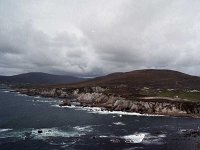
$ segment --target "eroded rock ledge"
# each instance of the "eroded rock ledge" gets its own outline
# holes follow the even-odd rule
[[[74,104],[77,105],[93,107],[100,107],[113,111],[122,111],[142,113],[151,114],[167,115],[176,116],[188,116],[199,117],[200,115],[200,103],[196,102],[171,100],[171,102],[168,98],[166,101],[162,99],[163,100],[143,98],[132,100],[126,99],[119,96],[116,96],[112,94],[106,94],[107,89],[99,87],[88,87],[84,88],[75,89],[57,88],[32,88],[26,89],[22,88],[16,90],[22,94],[26,94],[30,96],[35,96],[37,95],[45,97],[53,97],[64,98],[63,102],[61,106]]]

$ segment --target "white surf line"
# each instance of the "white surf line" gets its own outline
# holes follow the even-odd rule
[[[6,91],[2,91],[3,93],[7,93],[11,92],[7,90]]]
[[[84,110],[89,112],[90,113],[95,113],[104,115],[108,114],[112,114],[119,115],[119,117],[122,117],[124,115],[141,116],[145,116],[154,117],[161,117],[166,115],[160,115],[146,114],[142,114],[134,112],[129,112],[119,111],[115,111],[103,110],[99,107],[90,107],[74,106],[75,105],[69,106],[59,106],[59,104],[55,104],[57,105],[52,105],[50,106],[61,108],[72,108],[76,110]]]
[[[137,133],[137,134],[122,136],[121,138],[125,139],[125,142],[128,143],[141,143],[145,137],[146,135],[146,133]]]
[[[146,145],[153,144],[160,145],[165,143],[164,140],[165,137],[166,139],[166,135],[164,134],[160,134],[156,136],[149,134],[151,133],[143,132],[138,132],[131,134],[122,136],[108,135],[101,135],[98,137],[103,138],[107,138],[111,139],[110,141],[114,143],[117,143],[121,141],[118,139],[121,139],[125,141],[127,143],[141,143]]]
[[[122,122],[113,122],[114,125],[119,125],[123,126],[126,125]]]
[[[0,129],[0,133],[3,132],[10,131],[14,129],[6,128],[4,129]]]
[[[134,112],[130,112],[118,111],[113,111],[105,110],[101,110],[101,108],[96,107],[92,108],[94,107],[87,107],[85,108],[89,110],[88,111],[92,113],[105,114],[115,114],[120,116],[121,117],[123,116],[121,115],[126,115],[141,116],[163,116],[165,115],[160,115],[146,114],[142,114]]]

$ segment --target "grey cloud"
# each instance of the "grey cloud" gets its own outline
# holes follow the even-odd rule
[[[90,75],[105,74],[117,71],[128,71],[136,69],[155,68],[173,69],[192,74],[200,75],[197,68],[200,68],[199,39],[200,41],[200,2],[197,0],[192,1],[182,0],[156,0],[152,1],[146,0],[112,0],[108,1],[88,0],[83,1],[73,0],[69,1],[61,0],[59,2],[55,0],[47,1],[31,1],[20,0],[18,2],[7,0],[2,0],[0,4],[0,40],[0,74],[13,74],[31,71],[40,71],[63,74],[68,73],[80,75]]]
[[[66,32],[57,34],[53,37],[39,30],[34,28],[31,23],[25,23],[22,28],[17,28],[11,31],[8,37],[14,39],[6,45],[10,47],[10,48],[3,47],[0,44],[0,49],[1,53],[0,58],[1,65],[0,66],[5,68],[5,72],[1,72],[1,74],[6,74],[7,70],[11,69],[20,70],[22,72],[35,71],[42,71],[55,73],[58,72],[69,72],[78,74],[83,73],[87,73],[88,66],[91,66],[90,61],[91,61],[90,57],[91,52],[89,52],[89,47],[86,43],[84,37],[80,37]],[[9,51],[11,47],[13,51]],[[12,70],[8,72],[13,72]]]

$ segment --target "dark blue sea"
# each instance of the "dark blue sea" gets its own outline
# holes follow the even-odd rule
[[[196,130],[200,127],[200,119],[186,118],[181,118],[162,116],[146,116],[120,112],[119,113],[113,112],[99,112],[98,109],[94,109],[78,107],[63,107],[65,108],[58,107],[59,100],[50,98],[32,97],[13,92],[10,92],[6,89],[0,89],[0,150],[52,150],[67,149],[74,150],[78,149],[89,150],[107,149],[112,150],[116,149],[121,150],[177,150],[195,150],[200,149],[200,139],[198,136],[194,137],[186,137],[182,131],[189,129]],[[39,129],[43,133],[38,133]]]

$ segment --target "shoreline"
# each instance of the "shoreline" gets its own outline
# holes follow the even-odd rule
[[[53,107],[64,108],[71,108],[71,109],[75,108],[77,110],[85,110],[92,113],[103,114],[101,115],[112,114],[119,115],[120,117],[124,115],[127,116],[125,115],[130,116],[143,116],[158,117],[164,117],[166,116],[167,118],[167,115],[151,114],[144,114],[133,112],[117,111],[112,111],[104,109],[99,108],[101,107],[96,107],[80,106],[74,106],[76,105],[68,106],[62,106],[56,105]]]
[[[181,102],[180,101],[164,102],[158,102],[153,99],[155,101],[131,101],[120,97],[116,97],[112,95],[111,96],[107,96],[102,93],[102,91],[93,91],[89,93],[84,91],[83,90],[80,94],[78,90],[78,89],[73,90],[68,93],[65,91],[59,89],[61,95],[55,94],[57,90],[53,89],[14,89],[14,91],[19,93],[23,95],[24,94],[31,96],[41,97],[48,98],[58,98],[60,101],[64,101],[62,103],[58,104],[61,108],[62,107],[74,105],[71,103],[76,102],[80,104],[73,107],[81,106],[83,108],[88,108],[92,110],[93,109],[98,108],[98,112],[102,113],[117,112],[127,113],[138,114],[138,116],[162,116],[181,117],[185,117],[200,118],[200,104],[198,103],[185,101]],[[13,89],[11,89],[10,92],[13,92]],[[62,94],[66,94],[67,95],[62,95]]]
[[[151,115],[149,112],[149,114],[134,112],[120,111],[116,111],[108,110],[104,108],[104,109],[99,108],[101,107],[97,107],[81,106],[73,106],[75,105],[69,106],[61,106],[58,105],[54,107],[65,108],[72,108],[72,109],[74,108],[79,110],[79,109],[88,111],[92,113],[96,113],[105,115],[108,114],[124,115],[131,116],[139,116],[160,117],[169,117],[186,118],[200,118],[199,116],[189,115],[181,114],[177,115],[179,114],[157,114],[159,113],[155,114],[151,113]],[[97,109],[102,109],[100,110],[95,110]]]

